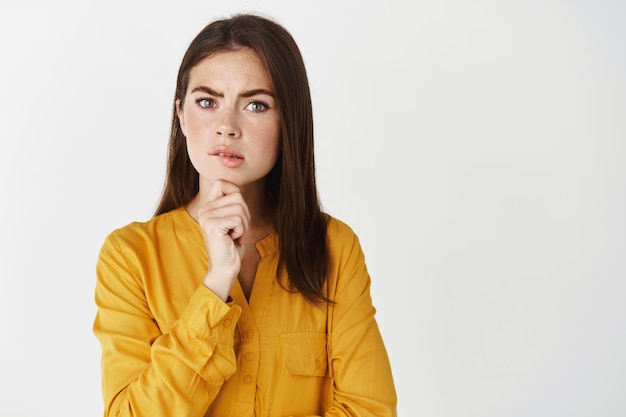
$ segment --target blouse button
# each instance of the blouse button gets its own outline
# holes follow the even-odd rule
[[[252,361],[254,358],[254,354],[251,352],[247,352],[245,355],[245,359],[248,361]]]
[[[227,328],[231,326],[232,320],[228,318],[226,318],[223,323],[223,326]]]
[[[250,375],[246,375],[243,380],[244,383],[249,384],[251,383],[253,379]]]
[[[318,360],[316,360],[315,363],[315,368],[318,369],[321,367],[321,362]]]
[[[252,330],[247,330],[244,335],[246,339],[250,340],[251,339],[253,338],[254,334]]]

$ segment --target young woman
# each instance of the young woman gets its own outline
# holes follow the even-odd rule
[[[147,222],[133,223],[112,232],[105,240],[98,258],[94,331],[102,347],[102,384],[106,416],[258,416],[396,416],[396,395],[388,357],[376,323],[369,289],[370,280],[357,237],[347,225],[321,211],[315,183],[312,110],[305,68],[298,47],[288,32],[273,20],[252,15],[239,15],[210,23],[192,41],[182,61],[177,79],[165,189],[155,216]]]

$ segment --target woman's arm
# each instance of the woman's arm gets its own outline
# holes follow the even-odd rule
[[[396,407],[397,399],[389,359],[375,319],[375,309],[372,304],[370,289],[370,278],[367,270],[363,253],[357,237],[348,230],[348,241],[343,238],[335,240],[346,242],[339,248],[333,250],[336,261],[333,266],[337,279],[329,284],[330,296],[337,302],[329,307],[329,326],[328,330],[329,344],[329,363],[334,388],[333,407],[325,413],[325,417],[344,416],[372,416],[381,417],[396,416]],[[343,237],[346,226],[341,224],[340,229]]]
[[[98,309],[93,329],[102,347],[102,386],[105,411],[104,416],[194,416],[203,415],[223,384],[236,370],[236,361],[233,346],[233,334],[241,311],[238,306],[229,306],[203,285],[196,290],[181,316],[166,333],[162,334],[156,323],[148,305],[136,265],[130,261],[113,233],[106,240],[101,250],[97,265],[97,282],[95,296]]]

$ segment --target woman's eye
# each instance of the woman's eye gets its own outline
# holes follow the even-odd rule
[[[202,108],[211,108],[215,107],[215,103],[213,100],[205,98],[201,98],[203,99],[198,99],[197,102]]]
[[[260,112],[265,111],[268,107],[267,105],[261,102],[256,102],[256,101],[248,104],[247,109],[248,109],[254,112]]]

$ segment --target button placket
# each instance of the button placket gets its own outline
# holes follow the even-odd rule
[[[240,368],[241,382],[247,386],[255,385],[258,372],[258,360],[259,340],[253,329],[248,329],[243,332],[242,354],[241,369]]]

